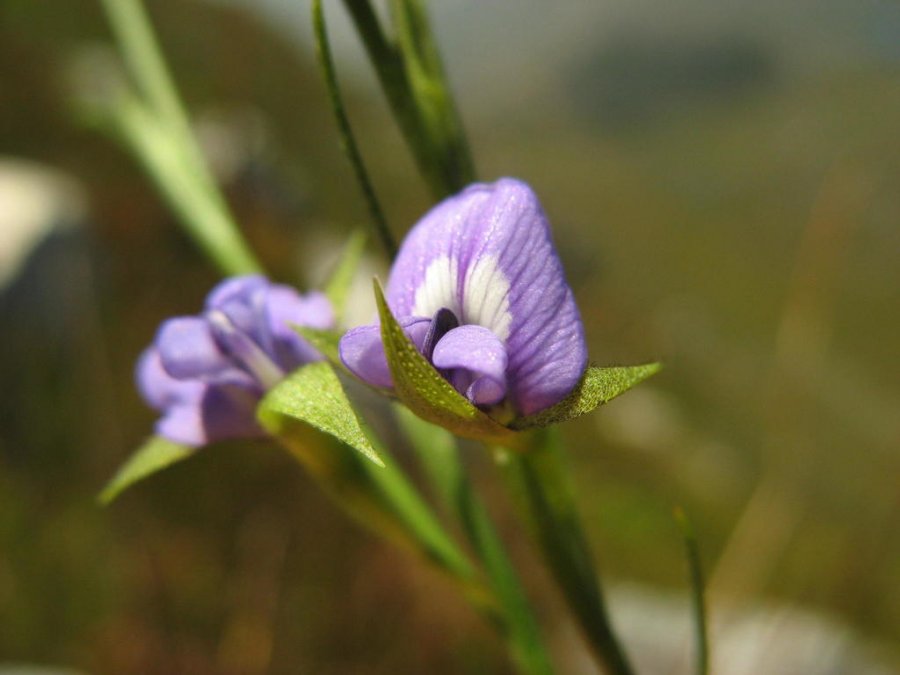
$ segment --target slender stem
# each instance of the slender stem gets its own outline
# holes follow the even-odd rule
[[[207,255],[225,275],[238,275],[259,271],[260,267],[228,215],[193,178],[190,168],[185,165],[180,145],[141,103],[125,96],[110,110],[111,120],[121,139],[136,157],[185,228]]]
[[[350,448],[318,434],[312,434],[305,424],[296,420],[283,419],[277,438],[307,470],[340,509],[367,529],[399,546],[420,556],[432,564],[459,587],[466,598],[492,623],[498,620],[497,601],[492,591],[485,586],[472,562],[442,526],[429,507],[393,460],[389,453],[372,435],[368,434],[384,464],[381,468]]]
[[[695,652],[696,664],[695,671],[697,675],[707,675],[709,668],[709,657],[708,624],[705,597],[705,583],[697,539],[692,524],[682,508],[676,507],[674,515],[682,535],[690,575],[692,607],[695,629]]]
[[[190,125],[187,115],[182,106],[151,27],[147,14],[139,0],[101,0],[120,47],[121,53],[136,84],[145,98],[162,120],[184,134],[190,134]]]
[[[519,500],[539,546],[569,606],[579,623],[597,659],[611,675],[631,675],[632,671],[625,654],[612,629],[603,594],[596,575],[593,559],[577,513],[574,498],[563,467],[558,444],[551,430],[544,430],[532,436],[532,446],[521,452],[502,450],[497,451],[498,464],[504,469]]]
[[[390,4],[397,39],[413,100],[418,110],[419,117],[433,147],[442,175],[445,188],[452,192],[456,192],[475,179],[475,168],[460,116],[454,101],[429,19],[422,0],[392,0]]]
[[[474,551],[485,568],[491,588],[499,601],[502,613],[498,627],[504,635],[519,671],[531,675],[549,675],[553,672],[549,656],[545,649],[533,611],[514,566],[507,554],[484,505],[475,493],[462,465],[455,439],[448,431],[418,418],[406,408],[398,405],[395,409],[398,421],[412,444],[430,482],[447,508],[460,522]]]
[[[351,17],[369,57],[395,119],[423,177],[436,200],[449,194],[434,158],[435,154],[418,114],[401,56],[394,45],[386,38],[377,15],[368,0],[344,0],[344,5]]]
[[[334,115],[338,125],[343,150],[351,164],[367,205],[372,222],[389,258],[393,259],[397,251],[397,246],[391,233],[357,145],[342,99],[331,52],[321,0],[312,0],[312,20],[316,43],[317,53]]]
[[[261,267],[240,232],[208,168],[191,130],[188,116],[180,100],[154,35],[151,24],[140,0],[101,0],[131,77],[141,93],[142,102],[114,103],[111,113],[120,131],[189,231],[226,275],[260,271]]]
[[[459,117],[454,107],[424,11],[417,5],[411,9],[392,7],[398,42],[389,41],[369,0],[344,0],[344,4],[360,36],[396,121],[423,177],[436,200],[456,192],[474,179],[473,165]]]

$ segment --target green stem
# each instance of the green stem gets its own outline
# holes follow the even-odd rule
[[[689,571],[691,587],[692,611],[694,619],[695,633],[695,649],[696,663],[695,672],[699,675],[707,675],[709,668],[709,655],[708,626],[705,597],[705,583],[697,539],[692,525],[686,514],[682,508],[675,508],[675,518],[681,532],[685,548],[685,553]]]
[[[391,233],[356,142],[342,99],[330,47],[321,0],[313,0],[311,10],[317,53],[334,115],[338,125],[342,149],[352,166],[366,202],[372,222],[389,258],[392,259],[396,256],[397,246]]]
[[[403,29],[403,35],[398,35],[400,43],[396,44],[388,39],[369,0],[344,0],[344,4],[363,43],[394,117],[423,177],[436,200],[456,192],[474,179],[474,169],[461,125],[444,79],[442,68],[433,73],[434,65],[439,63],[429,27],[420,8],[418,14],[423,19],[415,24],[426,32],[431,55],[429,77],[415,85],[410,77],[423,71],[410,63],[417,55],[411,48],[417,43],[412,39],[410,29],[412,22],[405,20],[406,12],[393,12],[398,29]],[[441,93],[437,109],[421,98],[427,91],[421,84],[430,83],[431,90]],[[437,112],[437,116],[429,115],[429,111]]]
[[[468,601],[492,623],[498,620],[497,599],[481,580],[477,570],[466,555],[446,532],[429,507],[383,447],[378,446],[377,451],[386,466],[380,468],[351,448],[311,432],[308,426],[296,420],[284,419],[277,438],[307,470],[338,507],[367,529],[399,546],[420,556],[432,564],[459,587]],[[374,445],[375,438],[368,434]]]
[[[260,265],[241,235],[213,178],[192,133],[188,116],[182,105],[155,38],[151,24],[140,0],[101,0],[132,79],[142,95],[143,104],[128,104],[126,111],[112,110],[115,118],[137,156],[195,238],[226,274],[237,274],[260,271]],[[185,204],[186,193],[203,204],[192,206]],[[160,143],[166,146],[164,150],[156,151],[152,143]],[[158,171],[163,165],[177,176]]]
[[[611,675],[631,675],[633,671],[622,648],[613,632],[602,591],[598,581],[592,556],[577,513],[574,497],[563,466],[559,447],[552,431],[544,430],[532,436],[532,446],[520,452],[501,449],[497,453],[498,462],[509,478],[544,557],[571,610],[579,623],[597,659]]]
[[[126,97],[120,100],[110,112],[113,125],[123,141],[136,157],[187,231],[207,255],[226,276],[258,272],[260,267],[231,219],[196,181],[190,169],[183,160],[182,147],[140,102]]]
[[[514,567],[507,554],[486,509],[473,490],[462,465],[454,437],[444,429],[421,420],[406,408],[398,405],[395,409],[398,421],[413,445],[431,483],[450,512],[458,519],[487,574],[490,585],[501,606],[502,615],[498,627],[507,641],[513,658],[520,672],[530,675],[549,675],[553,672],[549,657],[545,650],[534,614]]]
[[[434,35],[422,0],[392,0],[390,6],[399,48],[414,102],[418,110],[419,117],[434,149],[445,187],[450,192],[456,192],[475,180],[475,169],[459,113],[455,105]]]

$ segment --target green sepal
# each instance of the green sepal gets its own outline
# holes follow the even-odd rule
[[[456,390],[425,358],[405,334],[388,307],[377,278],[374,282],[374,289],[381,325],[381,335],[397,398],[422,419],[439,425],[460,436],[497,444],[508,445],[514,441],[515,433],[497,422],[476,407]]]
[[[355,230],[350,236],[334,269],[324,287],[324,293],[331,303],[336,320],[340,325],[346,305],[347,298],[355,275],[357,271],[365,249],[366,241],[366,234],[360,230]]]
[[[284,417],[300,420],[346,444],[380,467],[385,465],[365,433],[354,411],[332,366],[328,362],[321,361],[305,365],[295,371],[268,392],[257,408],[257,416],[261,424],[275,436],[282,432]]]
[[[131,455],[102,490],[98,497],[99,502],[104,505],[108,505],[125,490],[134,484],[160,471],[173,464],[188,458],[195,452],[196,448],[176,443],[160,436],[154,436],[150,438]]]
[[[610,401],[659,371],[662,367],[660,363],[650,363],[636,366],[606,367],[589,367],[572,393],[560,402],[538,413],[514,420],[509,427],[518,430],[523,430],[538,427],[545,427],[566,421],[590,412],[599,406]]]

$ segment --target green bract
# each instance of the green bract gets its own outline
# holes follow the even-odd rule
[[[301,367],[267,393],[260,404],[257,413],[260,423],[275,436],[280,433],[283,417],[300,420],[336,438],[362,454],[377,465],[383,466],[383,462],[365,434],[355,413],[331,365],[326,362],[314,362]]]
[[[610,401],[659,371],[662,367],[660,363],[651,363],[635,366],[603,367],[589,367],[576,387],[568,396],[557,404],[535,414],[514,420],[510,426],[518,430],[545,427],[577,417],[590,412],[601,405]]]
[[[126,489],[135,483],[173,464],[189,457],[195,452],[196,448],[176,443],[160,436],[152,436],[130,456],[104,488],[97,499],[103,504],[108,504]]]

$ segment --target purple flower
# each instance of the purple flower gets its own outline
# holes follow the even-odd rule
[[[482,408],[507,403],[516,415],[530,415],[561,401],[575,386],[586,369],[587,355],[580,315],[553,244],[548,222],[534,192],[523,182],[505,177],[492,184],[476,184],[438,204],[408,233],[391,271],[386,297],[390,309],[419,350],[457,390]],[[340,343],[340,356],[349,369],[364,380],[383,389],[393,386],[378,326],[358,327],[345,334]]]
[[[204,310],[200,315],[172,318],[161,324],[153,344],[141,355],[136,368],[136,381],[143,398],[163,415],[156,424],[157,433],[175,442],[195,447],[227,438],[260,436],[263,432],[255,421],[255,408],[263,393],[300,365],[320,359],[321,355],[291,329],[290,324],[319,328],[332,328],[334,320],[332,308],[326,297],[319,292],[302,296],[290,287],[271,283],[262,276],[251,275],[227,279],[214,288],[207,297]]]

